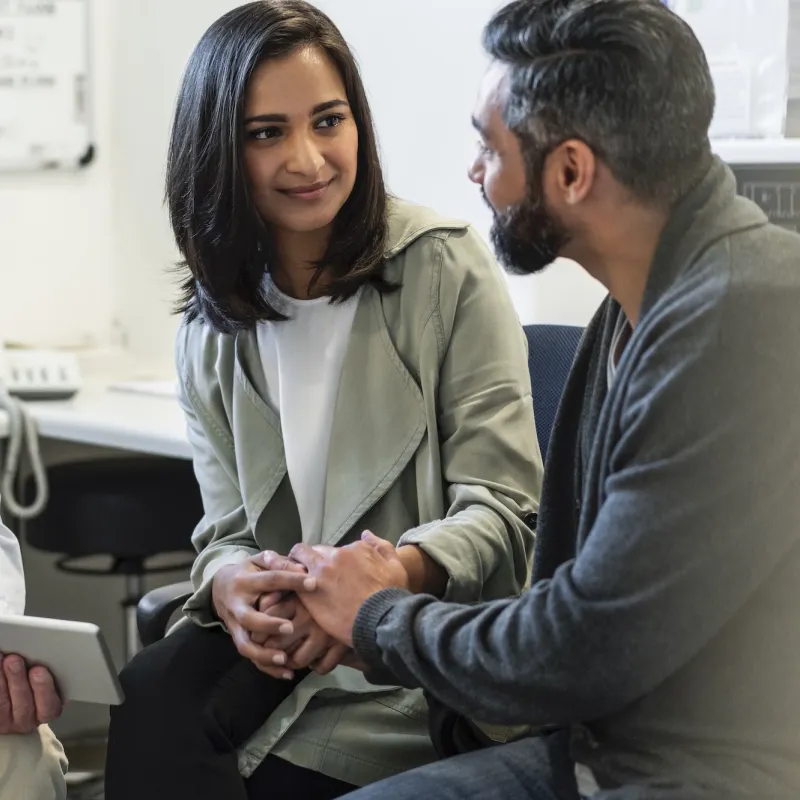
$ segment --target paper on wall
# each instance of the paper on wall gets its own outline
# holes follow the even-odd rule
[[[704,48],[714,80],[717,97],[717,107],[711,130],[712,137],[774,137],[783,135],[788,91],[789,57],[788,50],[789,0],[669,0],[667,5],[690,24]]]

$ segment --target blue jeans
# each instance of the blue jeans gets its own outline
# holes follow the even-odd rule
[[[425,766],[363,788],[347,795],[345,800],[497,800],[581,800],[575,780],[574,767],[567,754],[566,733],[558,733],[546,737],[528,738],[511,744],[492,747]]]

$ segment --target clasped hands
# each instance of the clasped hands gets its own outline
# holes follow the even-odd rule
[[[341,547],[296,545],[287,557],[267,550],[240,563],[223,567],[216,573],[212,585],[212,599],[217,614],[230,633],[239,653],[263,672],[275,678],[291,680],[296,670],[310,668],[319,674],[326,674],[340,664],[362,668],[352,649],[352,631],[355,618],[363,602],[374,593],[388,587],[410,588],[409,574],[393,545],[365,531],[360,541]]]

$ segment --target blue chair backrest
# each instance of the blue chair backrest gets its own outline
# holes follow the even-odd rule
[[[571,368],[583,328],[576,326],[537,324],[524,327],[528,342],[528,360],[538,440],[543,460],[546,456],[554,421],[567,377]]]

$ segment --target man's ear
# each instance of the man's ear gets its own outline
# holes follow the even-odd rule
[[[548,157],[545,163],[546,174],[565,205],[574,206],[584,201],[590,193],[595,181],[597,169],[597,160],[593,150],[584,141],[572,138],[561,143]]]

